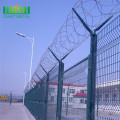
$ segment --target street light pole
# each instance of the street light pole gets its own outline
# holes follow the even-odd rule
[[[22,73],[23,73],[25,78],[24,89],[25,91],[26,84],[26,80],[27,72],[22,71],[18,71]],[[25,93],[24,92],[23,99],[23,105],[24,103]]]
[[[31,58],[30,71],[29,82],[30,84],[31,78],[32,66],[33,57],[33,53],[34,43],[34,35],[33,38],[31,38],[25,35],[18,32],[16,32],[16,34],[22,37],[26,37],[29,41],[30,39],[30,41],[32,45],[32,51]],[[30,89],[30,85],[29,83],[29,87]]]
[[[33,57],[33,53],[34,43],[34,37],[33,35],[32,42],[32,50],[31,59],[30,72],[29,82],[30,84],[31,78],[32,66]],[[29,85],[29,87],[30,87],[30,86]]]

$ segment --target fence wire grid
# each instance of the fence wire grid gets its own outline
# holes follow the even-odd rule
[[[98,33],[97,53],[97,67],[96,74],[97,72],[96,79],[96,116],[97,120],[105,120],[109,119],[114,120],[119,120],[120,118],[120,16],[114,19],[114,20]]]

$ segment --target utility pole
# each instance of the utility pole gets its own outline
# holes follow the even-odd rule
[[[10,105],[11,107],[12,99],[12,92],[10,92]]]

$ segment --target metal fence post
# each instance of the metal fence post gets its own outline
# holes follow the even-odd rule
[[[61,115],[62,101],[62,91],[63,79],[64,65],[64,63],[62,61],[68,54],[63,58],[62,58],[60,61],[50,48],[48,48],[52,54],[59,63],[59,67],[58,76],[58,85],[57,98],[57,105],[56,114],[56,118],[57,120],[61,120]]]
[[[95,103],[95,87],[96,83],[95,85],[96,81],[96,57],[97,43],[97,37],[96,33],[93,33],[91,36],[91,40],[90,53],[89,57],[88,70],[88,76],[87,91],[87,114],[86,112],[87,116],[87,120],[94,120]]]
[[[45,109],[44,120],[47,120],[47,110],[48,98],[48,94],[49,82],[48,84],[49,80],[49,73],[44,69],[42,65],[40,65],[45,73],[47,74],[46,87],[45,100]]]
[[[45,115],[46,113],[45,120],[47,120],[47,112],[48,100],[48,95],[49,83],[48,84],[49,80],[49,73],[47,73],[47,77],[46,88],[46,96],[45,101],[46,99],[45,104],[46,102],[45,111],[46,112]]]
[[[98,111],[99,99],[99,88],[97,88],[97,118],[98,116]]]
[[[67,97],[66,110],[66,117],[68,114],[68,102],[69,90],[69,85],[68,88],[67,93]]]
[[[90,48],[90,53],[88,61],[88,76],[87,91],[87,109],[86,116],[86,120],[94,120],[95,118],[95,95],[96,89],[95,91],[96,83],[96,64],[97,48],[97,36],[96,31],[97,31],[102,28],[104,24],[105,25],[112,17],[112,16],[110,17],[99,26],[94,30],[91,30],[80,16],[73,7],[73,10],[76,15],[81,22],[85,28],[90,34],[91,35]]]
[[[58,79],[58,86],[57,99],[57,116],[56,114],[57,120],[61,120],[61,115],[62,101],[62,91],[63,79],[64,65],[65,64],[61,61],[59,62],[59,66]]]

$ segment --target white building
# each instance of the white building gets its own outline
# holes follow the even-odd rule
[[[77,107],[84,108],[86,107],[86,101],[87,93],[86,95],[87,91],[85,90],[87,90],[86,86],[75,85],[73,84],[63,83],[62,98],[62,105],[63,107],[67,105],[75,108]],[[57,91],[58,83],[55,83],[51,82],[50,84],[49,82],[49,87],[48,98],[49,104],[56,104],[57,102]]]
[[[120,80],[112,80],[114,81],[110,81],[106,82],[96,85],[96,103],[97,105],[97,101],[100,105],[110,105],[112,106],[120,104]],[[86,106],[87,99],[86,101],[87,95],[87,87],[85,86],[74,85],[74,84],[63,83],[62,98],[62,105],[65,106],[66,106],[66,104],[73,107],[74,108],[85,108]],[[58,83],[51,83],[53,82],[49,83],[49,88],[48,101],[52,104],[56,104],[57,100],[57,87]]]
[[[120,103],[120,80],[114,80],[112,81],[104,82],[100,84],[99,83],[96,87],[96,100],[98,97],[99,101],[98,102],[102,105],[114,105],[112,106],[119,105]]]

